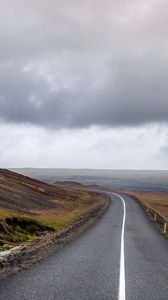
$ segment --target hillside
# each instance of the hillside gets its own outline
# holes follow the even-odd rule
[[[77,220],[84,214],[85,214],[95,207],[104,204],[106,200],[104,196],[100,196],[93,192],[87,191],[83,186],[73,183],[73,185],[65,184],[57,184],[51,185],[4,169],[0,169],[0,246],[0,250],[12,247],[23,242],[31,241],[31,240],[47,231],[53,230],[58,231],[63,229]]]
[[[67,197],[67,192],[64,190],[55,186],[50,185],[10,171],[1,169],[0,172],[0,208],[29,213],[38,212],[36,211],[40,209],[51,208],[55,208],[61,205],[61,200]]]

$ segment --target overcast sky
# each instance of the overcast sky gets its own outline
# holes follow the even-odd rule
[[[42,167],[87,168],[138,169],[168,169],[168,0],[162,0],[28,0],[0,0],[0,42],[0,167]]]

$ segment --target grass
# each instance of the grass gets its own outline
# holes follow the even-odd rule
[[[78,184],[60,183],[54,185],[50,185],[9,171],[0,169],[0,247],[0,251],[6,248],[3,246],[11,247],[31,241],[40,235],[47,231],[53,230],[58,232],[76,221],[83,215],[87,213],[101,204],[102,206],[106,201],[106,196],[101,196],[89,191],[83,186]]]
[[[120,190],[120,192],[124,192],[128,194],[136,197],[148,206],[149,206],[155,210],[163,216],[164,216],[165,219],[168,220],[168,193],[166,192],[148,192],[129,190]]]
[[[8,217],[2,218],[0,220],[0,251],[2,251],[6,249],[11,248],[22,243],[25,243],[30,242],[40,235],[44,232],[49,230],[47,227],[40,223],[30,218],[26,217],[17,216],[17,214],[16,214],[11,217],[9,212]]]

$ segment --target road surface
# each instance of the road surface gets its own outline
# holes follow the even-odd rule
[[[37,265],[32,266],[31,268],[16,275],[14,275],[0,282],[0,300],[93,300],[158,300],[168,300],[168,242],[159,232],[148,219],[139,205],[132,198],[125,196],[122,197],[112,194],[112,204],[104,216],[98,222],[70,244],[61,249],[54,254]]]

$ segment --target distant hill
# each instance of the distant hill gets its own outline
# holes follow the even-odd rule
[[[58,181],[54,183],[57,184],[58,184],[62,186],[78,187],[84,187],[84,185],[78,182],[72,181]]]
[[[107,170],[85,169],[61,169],[49,168],[51,169],[43,168],[24,168],[22,169],[12,169],[19,173],[44,181],[48,183],[54,183],[57,181],[61,181],[68,182],[66,181],[74,182],[78,182],[85,185],[96,185],[107,188],[111,188],[118,189],[122,188],[129,189],[133,189],[145,191],[163,191],[168,192],[168,170]]]

